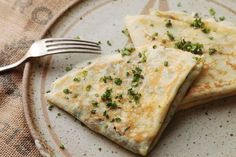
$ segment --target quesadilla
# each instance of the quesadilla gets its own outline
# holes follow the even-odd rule
[[[126,16],[126,22],[127,28],[130,34],[132,41],[136,47],[147,44],[155,44],[170,48],[175,48],[190,52],[194,54],[204,55],[205,61],[201,74],[193,84],[190,90],[179,107],[180,109],[184,109],[216,99],[235,94],[236,90],[236,28],[232,26],[223,24],[222,22],[217,22],[212,19],[203,19],[197,14],[192,16],[181,12],[164,12],[156,11],[148,15]]]
[[[53,84],[51,92],[45,95],[48,101],[69,113],[86,125],[92,130],[103,135],[117,143],[123,147],[137,154],[146,155],[158,140],[162,132],[174,114],[175,110],[187,91],[193,81],[200,73],[203,63],[202,59],[200,56],[174,49],[159,47],[157,48],[154,44],[140,48],[126,48],[122,50],[117,54],[103,56],[95,60],[89,65],[83,68],[78,67],[74,69],[61,78],[57,79]]]

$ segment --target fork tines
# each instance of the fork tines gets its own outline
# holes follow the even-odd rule
[[[95,53],[100,54],[101,48],[98,43],[93,42],[89,41],[73,39],[51,38],[50,39],[46,39],[44,40],[46,48],[48,52],[58,53],[63,52],[70,52],[87,53]]]

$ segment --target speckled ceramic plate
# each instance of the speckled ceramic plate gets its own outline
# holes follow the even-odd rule
[[[42,155],[46,156],[69,157],[79,157],[83,156],[94,157],[131,157],[136,155],[122,148],[104,137],[94,133],[72,117],[64,112],[55,107],[50,111],[44,96],[45,92],[50,89],[51,83],[57,78],[65,74],[65,67],[84,62],[97,56],[95,55],[75,54],[57,55],[50,57],[46,57],[33,62],[27,63],[24,73],[24,79],[23,96],[25,116],[31,132],[36,144]],[[125,15],[144,14],[151,8],[163,10],[177,10],[191,12],[198,12],[205,16],[208,15],[208,9],[211,7],[216,10],[216,16],[225,16],[228,21],[236,22],[236,0],[219,1],[209,0],[187,0],[183,1],[177,0],[110,0],[88,0],[73,4],[73,7],[63,13],[50,28],[46,33],[53,37],[75,37],[79,35],[81,38],[94,41],[101,41],[104,53],[116,53],[113,51],[127,44],[127,38],[120,32],[124,27],[124,19]],[[213,102],[209,104],[205,104],[198,108],[188,110],[177,113],[173,120],[164,133],[159,143],[148,156],[171,157],[203,157],[207,156],[216,157],[232,157],[236,156],[236,96]],[[62,143],[66,149],[59,148]],[[105,44],[109,40],[112,46]]]

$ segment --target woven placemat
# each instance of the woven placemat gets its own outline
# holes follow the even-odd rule
[[[0,66],[6,65],[15,62],[25,54],[28,48],[35,40],[39,39],[41,35],[52,21],[66,6],[77,0],[7,0],[0,0],[0,32],[1,36],[0,41]],[[40,156],[27,127],[24,117],[21,95],[23,67],[22,66],[12,71],[0,74],[0,157],[13,157]]]

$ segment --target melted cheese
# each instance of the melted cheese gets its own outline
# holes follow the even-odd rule
[[[90,65],[82,69],[78,68],[74,69],[63,77],[55,81],[51,93],[46,94],[48,101],[56,105],[74,116],[85,124],[90,128],[95,131],[106,136],[127,149],[145,156],[150,149],[152,144],[156,142],[155,138],[160,135],[170,119],[166,117],[171,110],[171,117],[177,105],[181,100],[191,83],[199,73],[201,69],[202,63],[195,60],[194,57],[199,57],[179,50],[165,48],[161,48],[154,49],[152,45],[147,47],[140,48],[129,56],[123,57],[119,54],[103,56],[96,60]],[[114,108],[107,106],[108,102],[103,100],[102,96],[108,89],[112,89],[111,96],[113,101],[118,105]],[[137,71],[137,67],[141,69],[141,77],[137,86],[132,86],[134,78],[134,71]],[[141,94],[139,101],[135,102],[133,98],[127,93],[130,88],[136,93]],[[146,55],[146,62],[141,62],[140,52]],[[111,76],[112,80],[108,79],[106,83],[100,79],[105,76]],[[120,78],[122,81],[121,85],[118,85],[114,82],[115,78]],[[122,94],[121,100],[115,97]],[[168,66],[164,63],[168,61]],[[127,71],[131,74],[127,76]],[[97,105],[92,104],[97,101]],[[76,82],[73,78],[77,78]]]
[[[194,105],[197,105],[207,101],[230,95],[232,95],[236,90],[236,58],[235,60],[236,52],[236,28],[231,26],[224,25],[216,22],[210,19],[203,20],[205,27],[210,29],[210,33],[203,33],[201,29],[195,29],[189,25],[194,21],[194,17],[184,13],[178,12],[152,12],[151,15],[127,16],[126,21],[127,27],[130,33],[131,38],[133,42],[136,47],[147,44],[155,44],[160,45],[171,48],[175,48],[175,42],[184,39],[191,42],[203,44],[203,51],[205,62],[202,72],[198,78],[194,83],[189,92],[185,98],[180,106],[181,109],[188,108]],[[170,19],[172,23],[172,27],[169,28],[165,26],[166,20]],[[217,51],[214,55],[209,55],[209,48],[215,48]],[[167,34],[168,30],[174,37],[176,41],[171,41]],[[150,36],[157,31],[158,35],[155,40],[151,40]]]

